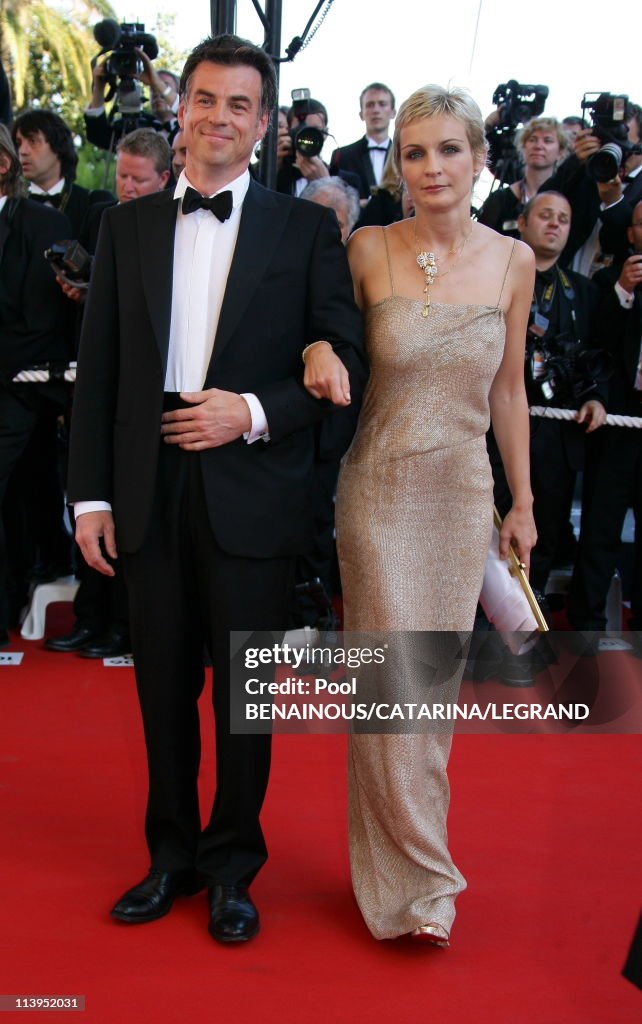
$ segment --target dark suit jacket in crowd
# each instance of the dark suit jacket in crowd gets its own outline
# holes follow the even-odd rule
[[[353,143],[335,150],[332,154],[330,162],[330,175],[338,175],[342,172],[349,172],[358,176],[359,182],[359,192],[362,199],[369,198],[373,190],[377,186],[369,153],[367,136]]]
[[[614,285],[621,273],[622,265],[614,265],[598,272],[592,280],[600,290],[602,298],[599,312],[600,332],[604,340],[604,347],[611,353],[613,360],[613,374],[609,381],[609,411],[625,415],[642,416],[641,392],[634,388],[642,338],[642,294],[636,293],[633,308],[626,310],[619,301]]]
[[[357,403],[367,374],[361,346],[361,319],[353,299],[351,279],[334,215],[318,204],[300,202],[267,190],[252,180],[243,205],[237,241],[204,387],[255,393],[265,409],[271,440],[248,445],[241,439],[200,453],[206,500],[214,537],[229,554],[260,558],[297,554],[310,543],[307,487],[314,453],[313,428],[330,406],[313,399],[303,387],[301,349],[311,340],[328,339],[350,370],[353,401]],[[166,191],[104,211],[84,321],[73,417],[68,489],[70,501],[104,499],[112,503],[121,550],[136,552],[144,540],[152,504],[159,445],[171,310],[174,241],[178,202]]]
[[[115,149],[117,143],[123,135],[124,123],[122,117],[116,117],[112,123],[104,111],[97,116],[84,115],[86,140],[98,148],[105,150]],[[142,110],[137,119],[137,127],[154,129],[172,137],[176,130],[177,122],[174,120],[168,124],[163,124],[152,113]]]
[[[55,241],[70,236],[71,228],[67,217],[55,210],[25,198],[7,199],[0,214],[0,375],[10,377],[21,370],[49,361],[64,361],[71,357],[71,305],[62,292],[43,253]]]

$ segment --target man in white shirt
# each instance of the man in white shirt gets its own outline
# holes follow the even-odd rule
[[[258,914],[246,890],[268,855],[258,819],[269,773],[270,736],[230,734],[230,630],[280,630],[286,622],[294,557],[309,544],[308,484],[313,455],[313,425],[328,411],[302,387],[302,349],[317,341],[331,344],[351,370],[355,398],[364,378],[359,318],[335,218],[324,208],[270,192],[249,179],[248,163],[276,105],[275,69],[264,51],[232,35],[204,40],[189,57],[182,75],[179,119],[187,149],[187,163],[175,189],[105,211],[83,326],[70,455],[69,497],[75,504],[78,542],[89,565],[110,575],[112,559],[122,558],[130,599],[132,641],[149,764],[146,834],[151,860],[151,872],[120,899],[111,913],[119,920],[140,923],[164,916],[176,898],[208,885],[211,935],[219,942],[243,942],[258,932]],[[213,659],[218,788],[208,825],[201,831],[197,789],[200,743],[197,701],[204,683],[203,644]],[[338,405],[350,401],[342,381],[332,391]]]

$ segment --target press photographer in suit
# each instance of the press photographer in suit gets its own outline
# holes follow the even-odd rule
[[[148,757],[149,781],[146,829],[151,872],[119,900],[112,913],[123,922],[147,922],[167,914],[175,898],[208,885],[211,935],[219,942],[243,942],[257,934],[260,920],[247,888],[268,856],[259,818],[269,773],[270,736],[230,735],[230,630],[279,630],[287,620],[294,557],[309,545],[308,485],[314,452],[314,425],[329,409],[303,388],[303,352],[318,379],[326,377],[336,404],[349,403],[348,374],[334,377],[323,371],[324,352],[331,345],[350,369],[353,401],[357,401],[365,376],[358,311],[335,217],[325,208],[262,189],[247,173],[254,146],[264,135],[277,98],[274,66],[263,50],[233,35],[205,39],[189,56],[182,75],[179,117],[187,148],[187,164],[175,189],[106,210],[103,219],[82,334],[70,456],[69,499],[75,503],[77,540],[87,561],[102,572],[113,573],[109,559],[122,558],[130,599],[132,641]],[[208,823],[201,829],[197,790],[200,744],[197,702],[204,683],[203,644],[207,645],[213,662],[216,735],[217,791]]]

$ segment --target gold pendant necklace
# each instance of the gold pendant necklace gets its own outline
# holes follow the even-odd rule
[[[463,240],[460,246],[451,248],[442,259],[452,255],[456,257],[447,271],[440,271],[438,266],[439,258],[435,252],[419,249],[415,220],[414,229],[414,239],[417,264],[424,274],[425,278],[423,291],[424,295],[424,303],[421,314],[424,318],[428,316],[430,305],[430,289],[437,277],[445,277],[457,264],[472,233],[472,223],[470,230]]]

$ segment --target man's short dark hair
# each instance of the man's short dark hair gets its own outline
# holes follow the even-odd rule
[[[188,95],[191,77],[200,63],[207,62],[227,66],[251,66],[260,73],[262,82],[260,115],[271,114],[278,101],[278,94],[275,67],[271,59],[263,50],[249,41],[229,33],[216,36],[211,36],[202,41],[188,56],[180,78],[180,94],[183,99]]]
[[[635,120],[637,125],[639,137],[642,138],[642,107],[636,103],[628,102],[625,113],[625,121]]]
[[[121,138],[116,148],[117,153],[124,152],[137,157],[151,158],[156,174],[161,174],[165,171],[169,170],[171,158],[171,150],[168,142],[160,133],[150,128],[138,128]]]
[[[312,98],[307,100],[307,113],[321,115],[324,121],[325,128],[327,128],[329,119],[327,109],[322,102]],[[292,127],[298,122],[298,118],[294,114],[294,108],[292,105],[287,112],[288,126]]]
[[[78,159],[78,155],[73,142],[73,137],[69,128],[60,116],[52,111],[46,110],[29,110],[20,114],[13,123],[12,130],[13,141],[17,146],[17,132],[24,138],[30,139],[38,133],[41,133],[60,162],[61,176],[68,182],[74,181]]]
[[[363,98],[368,91],[379,91],[386,92],[390,98],[392,109],[394,110],[396,106],[395,101],[395,97],[391,89],[386,85],[380,82],[373,82],[365,87],[361,92],[359,100],[360,110],[363,106]]]

